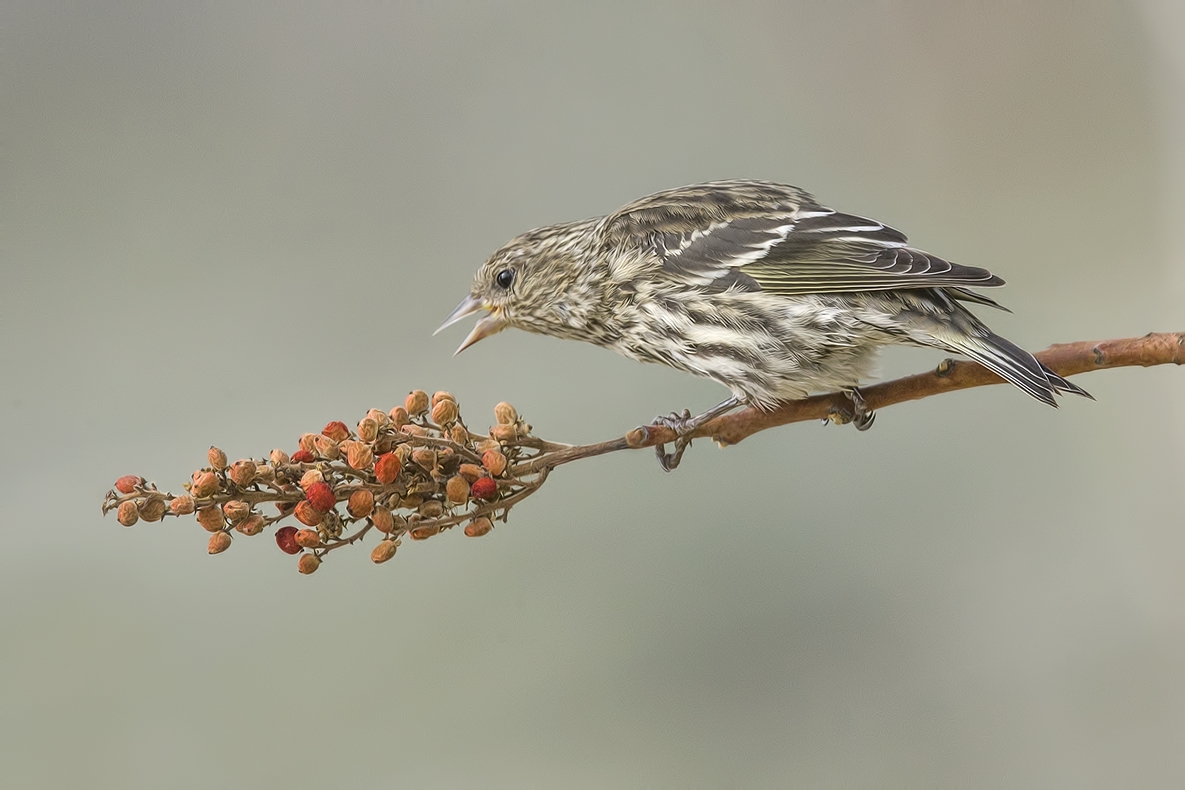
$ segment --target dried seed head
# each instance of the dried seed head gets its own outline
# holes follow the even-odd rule
[[[471,489],[471,494],[475,499],[492,500],[497,497],[497,484],[491,477],[481,477],[472,484]]]
[[[450,425],[458,418],[458,408],[456,402],[450,399],[441,399],[432,407],[432,421],[440,426]]]
[[[493,522],[487,517],[483,516],[475,519],[467,525],[464,530],[464,534],[469,537],[480,537],[489,533],[493,527]]]
[[[499,424],[491,427],[490,431],[490,435],[497,440],[503,443],[515,441],[519,436],[519,432],[517,424]]]
[[[235,462],[230,468],[228,472],[228,476],[235,484],[241,488],[245,488],[255,481],[257,473],[257,466],[251,459],[242,459]]]
[[[501,444],[494,438],[490,437],[482,440],[477,444],[475,448],[479,453],[483,453],[486,451],[491,449],[501,451]]]
[[[398,478],[402,464],[399,454],[395,452],[382,454],[375,463],[375,475],[378,482],[383,485],[387,485],[392,483]]]
[[[449,400],[456,403],[455,397],[450,393],[446,391],[436,391],[431,398],[431,406],[434,407],[443,400]]]
[[[375,507],[371,516],[371,520],[377,530],[387,535],[394,530],[395,524],[393,514],[386,507]]]
[[[126,527],[133,526],[139,519],[139,512],[136,503],[131,499],[120,504],[117,511],[117,518],[120,524]]]
[[[412,528],[408,534],[414,540],[423,540],[439,534],[442,529],[436,525],[426,525]]]
[[[320,534],[312,529],[300,529],[295,534],[294,539],[297,545],[306,548],[318,548],[321,544]]]
[[[336,498],[332,489],[329,484],[322,481],[313,483],[305,489],[306,499],[312,506],[322,513],[328,512],[334,508],[336,502]]]
[[[505,455],[497,450],[486,450],[482,456],[482,466],[494,476],[501,476],[507,467],[507,459]]]
[[[472,463],[461,463],[458,470],[459,475],[466,479],[467,483],[471,483],[483,475],[484,473],[483,467]]]
[[[234,526],[235,530],[244,535],[251,536],[259,534],[263,529],[265,524],[263,517],[259,514],[253,514]]]
[[[368,410],[366,417],[375,420],[380,428],[386,425],[389,419],[387,413],[379,409],[373,408]]]
[[[309,486],[318,483],[324,482],[323,473],[318,469],[310,469],[303,474],[300,481],[300,485],[301,489],[307,492]]]
[[[371,559],[375,564],[381,564],[391,559],[396,553],[398,542],[393,540],[383,540],[372,550]]]
[[[437,453],[432,448],[417,448],[412,451],[411,457],[414,463],[427,471],[433,470],[437,464]]]
[[[207,532],[217,532],[223,530],[225,526],[225,521],[221,511],[216,505],[209,505],[198,509],[196,516],[196,520]]]
[[[303,554],[298,561],[298,568],[299,572],[306,575],[314,573],[318,568],[321,563],[321,559],[313,554]]]
[[[140,518],[147,522],[155,522],[162,519],[166,511],[167,507],[164,500],[158,497],[152,497],[139,504],[138,509]]]
[[[409,415],[407,409],[402,406],[396,406],[391,409],[388,415],[393,428],[398,429],[409,423]]]
[[[169,503],[169,510],[176,515],[185,515],[193,513],[195,510],[194,498],[189,494],[185,494],[173,498]]]
[[[193,495],[199,498],[204,498],[210,496],[219,490],[219,481],[216,475],[212,472],[199,472],[194,477],[192,489]]]
[[[349,466],[357,470],[363,470],[369,468],[374,462],[374,457],[372,449],[366,444],[362,442],[353,442],[349,444],[347,452],[347,461]]]
[[[449,431],[449,438],[455,443],[461,445],[467,445],[469,438],[468,430],[458,422],[451,427]]]
[[[296,463],[311,463],[316,459],[310,450],[300,449],[291,456],[291,462]]]
[[[287,453],[277,447],[270,452],[269,458],[272,464],[276,466],[287,464],[290,459]]]
[[[331,439],[336,442],[340,442],[346,439],[349,435],[349,430],[343,421],[330,421],[323,429],[321,433],[324,436]]]
[[[220,531],[211,535],[208,544],[208,553],[212,555],[222,553],[230,547],[232,542],[231,536],[225,532]]]
[[[222,450],[214,446],[210,446],[208,453],[208,460],[210,467],[217,471],[221,471],[227,469],[227,456]]]
[[[301,435],[299,442],[299,448],[313,454],[315,450],[315,439],[318,434],[306,433]]]
[[[115,483],[115,489],[121,493],[126,494],[130,494],[134,492],[136,488],[143,485],[144,479],[138,476],[132,475],[126,475],[119,478]]]
[[[300,553],[301,547],[295,541],[295,535],[298,530],[294,527],[290,526],[286,526],[277,530],[275,537],[277,544],[281,550],[288,554],[295,554]]]
[[[227,521],[232,524],[238,523],[249,516],[251,512],[251,506],[246,502],[239,500],[232,500],[227,502],[223,506],[223,513]]]
[[[339,457],[340,451],[338,442],[328,436],[318,435],[314,439],[315,449],[316,453],[327,460],[334,460]]]
[[[493,408],[497,424],[510,425],[517,423],[519,417],[515,408],[507,402],[500,402]]]
[[[418,509],[419,514],[425,518],[436,518],[442,515],[444,510],[443,505],[440,501],[433,499],[422,502]]]
[[[469,497],[470,481],[466,480],[463,476],[458,475],[450,478],[446,484],[446,495],[451,503],[462,505],[467,504]]]
[[[411,416],[418,416],[424,414],[428,410],[430,405],[427,393],[421,390],[415,390],[409,393],[405,401],[405,410]]]
[[[294,513],[298,521],[307,526],[312,527],[316,527],[320,525],[324,517],[324,512],[317,509],[307,500],[303,500],[297,504]]]
[[[372,513],[374,509],[374,497],[372,492],[366,489],[360,489],[353,492],[350,496],[347,505],[347,510],[352,517],[357,518],[364,518]]]
[[[256,467],[256,481],[265,484],[273,483],[275,479],[275,471],[274,467],[268,464],[264,464]]]
[[[380,425],[378,421],[371,417],[367,417],[358,422],[357,429],[357,434],[361,442],[373,442],[377,437]],[[385,413],[382,418],[386,419]]]

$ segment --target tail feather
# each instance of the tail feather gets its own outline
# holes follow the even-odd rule
[[[1031,354],[1010,341],[989,331],[982,335],[967,336],[956,342],[957,349],[994,372],[1036,399],[1056,408],[1055,394],[1068,393],[1094,399],[1087,391],[1063,378],[1042,364]]]

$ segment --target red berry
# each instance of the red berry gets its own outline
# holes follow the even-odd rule
[[[288,554],[296,554],[301,552],[302,548],[296,543],[295,536],[297,532],[297,528],[290,526],[286,526],[277,530],[275,537],[277,544],[281,550]]]
[[[336,503],[336,498],[329,484],[322,481],[311,484],[306,491],[306,497],[312,506],[323,513],[333,509]]]
[[[142,485],[143,479],[137,476],[131,475],[126,475],[119,478],[115,483],[115,489],[124,494],[129,494],[134,492],[137,486]]]
[[[482,477],[473,482],[471,489],[471,494],[475,499],[491,500],[497,497],[497,484],[491,477]]]
[[[314,456],[310,451],[302,449],[293,453],[289,460],[294,463],[310,463],[314,461]]]
[[[349,430],[343,421],[332,421],[325,426],[322,431],[323,435],[337,442],[344,441],[349,435]]]
[[[396,453],[392,452],[380,455],[375,464],[375,476],[379,483],[385,485],[393,483],[398,477],[401,467],[401,461],[399,457]]]

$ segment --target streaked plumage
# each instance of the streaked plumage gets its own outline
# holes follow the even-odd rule
[[[1003,281],[984,269],[959,265],[909,246],[904,234],[879,222],[826,208],[799,187],[734,179],[666,190],[634,201],[608,216],[536,229],[519,236],[494,253],[476,274],[470,294],[444,325],[483,308],[489,311],[458,350],[508,326],[553,336],[592,342],[641,361],[658,362],[718,381],[730,390],[737,402],[765,407],[820,391],[853,390],[871,373],[877,348],[890,344],[920,345],[960,353],[977,360],[1035,398],[1053,406],[1057,392],[1087,393],[1042,366],[1031,354],[995,334],[963,306],[964,301],[999,306],[968,289],[1003,285]]]

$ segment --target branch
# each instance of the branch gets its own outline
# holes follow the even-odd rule
[[[232,533],[250,537],[291,516],[306,527],[285,526],[276,530],[276,542],[285,553],[299,554],[299,571],[312,574],[330,551],[359,542],[374,529],[383,536],[370,555],[377,564],[391,559],[405,535],[420,541],[466,522],[465,534],[474,538],[489,533],[495,519],[505,521],[511,508],[539,489],[554,468],[583,458],[674,442],[676,435],[670,428],[654,425],[636,428],[623,437],[595,444],[574,446],[538,439],[509,403],[495,406],[495,424],[486,435],[472,433],[462,420],[457,402],[447,391],[431,397],[418,389],[409,394],[404,405],[385,412],[372,408],[353,431],[340,421],[331,422],[318,434],[304,434],[292,456],[277,448],[265,459],[244,459],[228,465],[224,452],[212,446],[208,454],[209,465],[195,471],[183,494],[175,496],[132,474],[119,479],[103,501],[103,514],[115,509],[122,525],[192,514],[209,534],[208,553],[219,554],[232,545]],[[1185,363],[1184,333],[1151,333],[1145,337],[1055,345],[1035,356],[1050,369],[1064,377],[1107,368]],[[699,427],[691,436],[712,438],[722,445],[734,444],[759,431],[803,420],[847,421],[851,404],[847,394],[833,393],[785,403],[771,411],[749,408],[716,418]],[[860,389],[871,410],[966,388],[1004,383],[1000,377],[975,362],[947,359],[934,370]],[[266,503],[276,507],[279,515],[265,516],[257,509]]]

